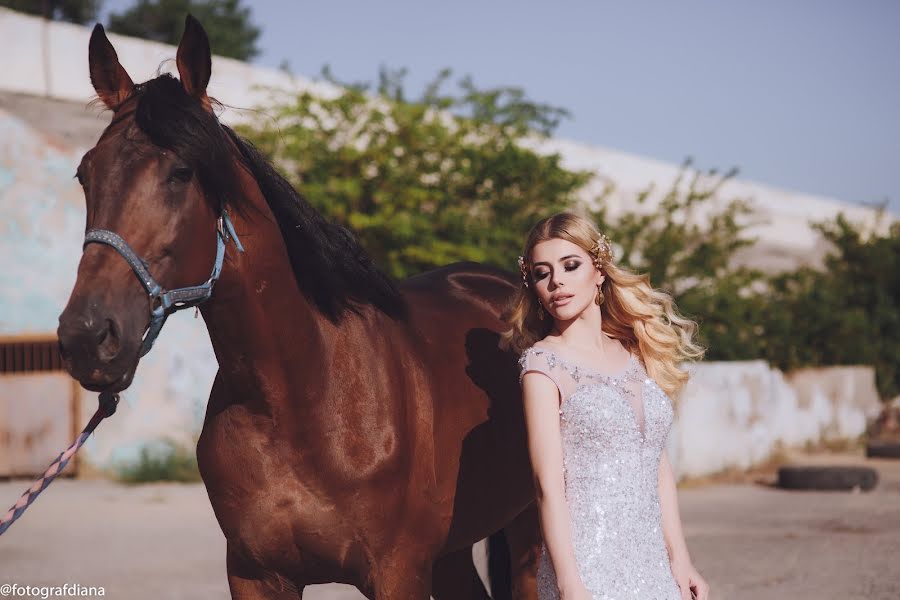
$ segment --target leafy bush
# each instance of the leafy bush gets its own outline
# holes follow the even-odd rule
[[[359,85],[346,87],[337,97],[327,99],[307,93],[282,98],[264,112],[270,117],[238,131],[269,156],[309,203],[328,218],[353,230],[378,264],[394,277],[401,278],[453,262],[468,260],[508,267],[513,265],[529,227],[540,218],[565,209],[575,201],[577,191],[589,180],[589,172],[571,172],[561,167],[559,155],[542,156],[520,144],[527,136],[550,133],[565,111],[529,102],[517,88],[476,89],[470,80],[462,79],[460,95],[441,94],[441,88],[451,72],[445,70],[418,99],[405,100],[401,74],[383,71],[376,95],[367,95]]]
[[[159,444],[147,445],[142,447],[137,461],[118,466],[116,476],[119,481],[132,484],[165,481],[192,482],[201,480],[194,449],[188,449],[169,440],[165,440]]]
[[[612,221],[602,208],[593,215],[600,227],[622,248],[621,263],[637,271],[649,273],[653,284],[672,293],[681,311],[700,321],[700,340],[709,350],[706,358],[717,360],[764,359],[786,372],[798,368],[862,363],[874,366],[879,393],[886,398],[900,393],[900,223],[894,222],[883,236],[876,233],[880,220],[889,218],[882,208],[872,232],[866,232],[840,214],[835,219],[811,224],[831,245],[823,271],[807,267],[772,275],[756,269],[735,266],[734,252],[755,242],[745,235],[752,209],[742,199],[731,199],[718,211],[710,211],[703,220],[693,219],[695,210],[715,197],[734,171],[723,175],[695,173],[688,186],[682,186],[685,170],[672,184],[659,206],[651,212],[637,210]],[[650,187],[636,197],[638,208],[646,201]]]
[[[875,366],[879,391],[886,398],[900,393],[900,222],[893,222],[885,235],[865,232],[840,215],[833,221],[814,225],[833,246],[826,259],[824,271],[806,268],[772,277],[767,296],[767,317],[763,323],[767,337],[776,341],[767,346],[761,356],[785,371],[799,367],[841,364],[866,364]],[[882,208],[881,219],[889,218]]]

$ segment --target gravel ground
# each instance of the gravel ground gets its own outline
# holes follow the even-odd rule
[[[744,600],[766,598],[791,600],[838,599],[895,600],[900,597],[900,571],[895,564],[900,552],[900,461],[869,460],[857,455],[801,455],[795,462],[814,464],[867,464],[879,470],[880,482],[876,490],[866,493],[785,492],[766,485],[765,481],[687,486],[678,492],[682,516],[694,564],[711,585],[713,599]],[[204,487],[199,484],[154,484],[132,487],[101,480],[57,480],[0,540],[0,583],[37,586],[103,586],[106,598],[136,600],[167,598],[229,598],[224,563],[224,540],[211,511]],[[341,585],[308,587],[304,600],[346,600],[363,598],[353,588]],[[10,506],[29,484],[26,480],[0,482],[0,506]]]

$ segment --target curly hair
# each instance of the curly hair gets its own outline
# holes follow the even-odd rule
[[[564,239],[579,246],[591,256],[606,276],[600,289],[605,299],[600,307],[602,318],[602,332],[620,341],[627,350],[636,354],[643,363],[648,373],[667,394],[674,397],[687,382],[690,374],[679,368],[679,362],[701,359],[706,350],[694,340],[698,328],[695,322],[679,314],[671,296],[664,291],[652,288],[647,274],[636,274],[613,263],[610,253],[598,252],[598,240],[603,238],[591,220],[573,213],[562,212],[541,220],[534,225],[527,238],[524,249],[523,282],[500,317],[510,328],[501,334],[500,347],[520,353],[549,334],[553,326],[553,319],[541,320],[538,316],[539,302],[529,283],[534,285],[530,270],[532,250],[537,243],[551,239]]]

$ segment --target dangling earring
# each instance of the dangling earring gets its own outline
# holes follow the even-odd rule
[[[539,303],[539,307],[538,314],[539,320],[544,320],[544,312],[543,305]]]
[[[603,304],[604,300],[605,302],[605,297],[601,289],[601,284],[597,284],[597,294],[595,297],[595,302],[598,306]]]

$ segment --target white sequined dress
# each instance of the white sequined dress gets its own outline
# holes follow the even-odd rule
[[[571,522],[575,559],[581,579],[595,600],[680,600],[680,593],[671,571],[663,536],[658,491],[658,472],[661,456],[673,418],[671,401],[658,385],[649,377],[638,359],[632,355],[621,373],[603,373],[580,366],[548,349],[531,346],[519,358],[520,382],[526,372],[537,371],[549,377],[559,388],[562,401],[559,409],[566,497]],[[546,546],[542,545],[537,578],[539,600],[559,599],[555,574]]]

